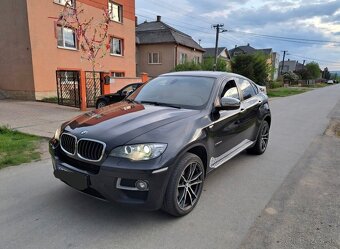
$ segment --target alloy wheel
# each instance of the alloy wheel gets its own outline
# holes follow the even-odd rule
[[[202,166],[197,163],[198,162],[193,162],[186,166],[182,173],[178,183],[177,190],[178,193],[177,198],[177,203],[180,209],[187,210],[193,207],[199,198],[203,184],[204,176]]]
[[[261,132],[261,137],[260,146],[262,151],[264,151],[266,148],[268,143],[269,137],[269,127],[268,125],[264,125]]]

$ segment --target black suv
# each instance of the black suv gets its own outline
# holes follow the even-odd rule
[[[142,83],[133,83],[126,86],[115,93],[113,93],[102,95],[97,98],[96,105],[96,109],[101,108],[108,105],[122,101],[124,99],[131,94],[138,88],[142,85],[144,84]]]
[[[199,200],[207,174],[244,150],[254,154],[262,154],[267,148],[271,118],[267,96],[263,93],[262,88],[243,76],[219,72],[182,72],[162,75],[143,86],[123,101],[85,114],[63,124],[50,142],[50,148],[55,176],[72,187],[88,194],[108,200],[149,210],[162,209],[175,216],[182,216],[190,212]]]

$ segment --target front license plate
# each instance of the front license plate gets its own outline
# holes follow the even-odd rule
[[[88,176],[84,174],[78,173],[78,172],[58,170],[57,173],[58,178],[60,179],[72,187],[73,187],[79,190],[84,190],[88,188]]]

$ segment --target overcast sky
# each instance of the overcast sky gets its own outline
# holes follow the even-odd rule
[[[233,0],[156,0],[136,0],[136,12],[139,22],[156,20],[156,15],[161,15],[163,21],[193,37],[197,42],[200,38],[202,47],[214,47],[215,41],[215,31],[211,28],[212,24],[222,23],[228,32],[221,34],[219,46],[226,46],[229,50],[237,45],[244,45],[248,43],[255,48],[272,48],[282,56],[282,50],[288,50],[290,55],[285,58],[293,60],[317,61],[322,69],[327,66],[331,70],[340,70],[340,0]],[[257,34],[313,40],[334,42],[326,43],[314,41],[310,42],[302,40],[290,42],[275,38],[271,39],[243,33],[241,32],[249,32]]]

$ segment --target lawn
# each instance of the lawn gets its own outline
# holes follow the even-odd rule
[[[284,97],[299,94],[312,90],[312,89],[305,87],[280,87],[282,88],[268,89],[268,93],[267,93],[269,97]]]
[[[40,159],[40,154],[37,150],[42,139],[36,136],[26,134],[16,131],[12,130],[6,127],[0,127],[0,169],[10,166],[19,165],[19,164],[31,162],[31,161]]]

